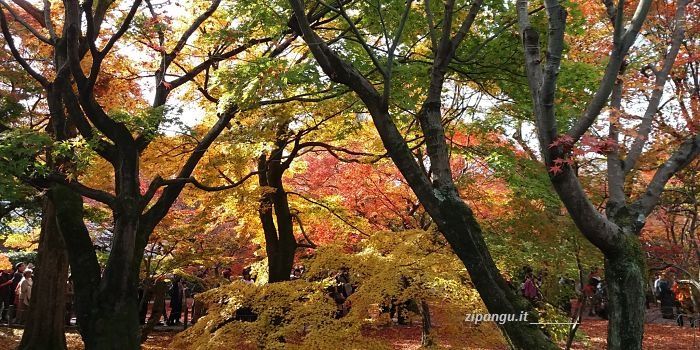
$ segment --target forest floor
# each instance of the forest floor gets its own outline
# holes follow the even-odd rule
[[[679,327],[674,324],[647,323],[645,327],[644,350],[700,350],[700,328]],[[494,350],[507,348],[503,343],[493,344],[489,342],[499,338],[496,328],[492,325],[484,324],[478,327],[471,328],[466,333],[463,329],[448,329],[437,326],[435,330],[438,334],[438,344],[444,349]],[[380,327],[366,332],[366,336],[380,338],[391,342],[395,350],[416,350],[420,349],[421,333],[420,325],[415,322],[409,326],[394,326]],[[607,320],[588,318],[583,322],[579,331],[585,334],[585,340],[575,342],[572,348],[578,350],[592,350],[605,349],[607,329]],[[173,331],[155,331],[141,348],[145,350],[166,350],[177,332]],[[0,327],[0,349],[15,349],[19,344],[22,333],[22,329]],[[78,334],[74,330],[66,333],[68,348],[72,350],[83,350],[83,345]]]

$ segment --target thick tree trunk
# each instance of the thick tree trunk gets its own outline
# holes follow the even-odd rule
[[[269,274],[269,282],[271,283],[290,280],[291,272],[293,268],[296,247],[296,243],[290,244],[288,243],[284,244],[280,244],[280,242],[276,242],[276,247],[272,249],[268,243],[267,247]]]
[[[66,301],[66,289],[68,266],[68,260],[65,250],[65,244],[57,227],[55,207],[48,198],[44,198],[41,229],[38,253],[38,260],[30,304],[28,320],[18,349],[23,350],[43,349],[50,350],[59,350],[66,349],[66,345],[64,325],[64,317]]]
[[[140,349],[140,337],[141,331],[138,319],[138,304],[137,295],[131,297],[115,299],[106,299],[95,307],[93,314],[94,327],[91,327],[93,334],[88,337],[91,342],[85,344],[86,349],[104,349],[119,350]]]
[[[283,185],[283,175],[286,168],[281,162],[285,142],[277,140],[277,149],[272,151],[269,161],[264,154],[259,158],[258,171],[259,186],[274,188],[263,192],[260,201],[259,214],[265,237],[268,266],[268,282],[272,283],[290,280],[291,271],[293,267],[296,250],[298,245],[294,236],[293,220],[286,192]],[[286,126],[281,126],[279,134],[283,136]]]
[[[100,279],[100,269],[89,234],[83,220],[82,197],[66,187],[58,184],[51,189],[51,197],[56,207],[57,223],[67,248],[70,264],[74,271],[73,277],[76,300],[76,314],[81,335],[86,349],[112,349],[127,350],[140,348],[140,329],[138,319],[138,299],[136,282],[138,274],[138,265],[124,261],[134,257],[111,254],[110,261],[113,265],[127,267],[119,273],[108,274],[106,270],[104,278]]]
[[[444,220],[436,221],[440,230],[446,238],[455,252],[467,269],[474,285],[490,313],[495,314],[514,314],[517,319],[522,311],[530,311],[530,317],[524,322],[513,321],[498,325],[504,337],[513,349],[557,349],[556,345],[535,325],[529,324],[537,321],[536,316],[531,312],[532,308],[531,304],[510,289],[503,278],[490,255],[483,237],[480,226],[476,221],[470,208],[459,198],[455,196],[447,196],[440,204],[440,212]]]
[[[624,243],[625,247],[619,253],[606,256],[605,265],[605,274],[607,286],[609,323],[608,324],[608,350],[629,350],[642,349],[642,342],[644,329],[645,309],[645,274],[646,270],[643,253],[636,237],[629,235]]]

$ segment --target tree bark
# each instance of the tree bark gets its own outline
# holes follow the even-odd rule
[[[506,284],[488,251],[481,229],[476,221],[470,208],[459,197],[447,197],[440,204],[440,213],[445,220],[436,220],[439,228],[450,244],[452,248],[468,270],[472,282],[490,313],[499,314],[513,314],[518,315],[522,311],[531,312],[527,322],[506,322],[502,325],[498,325],[509,346],[514,349],[557,349],[556,345],[536,326],[529,323],[537,321],[531,304],[517,294]]]
[[[645,292],[646,268],[641,246],[636,236],[629,235],[622,244],[625,248],[614,254],[607,254],[605,261],[605,274],[607,286],[608,301],[608,350],[629,350],[642,349],[642,342],[644,329],[645,309]]]
[[[100,278],[100,269],[89,234],[83,220],[82,197],[63,185],[55,185],[51,192],[51,197],[56,205],[57,221],[59,229],[68,249],[68,257],[71,265],[76,272],[73,276],[76,299],[76,314],[81,335],[86,349],[140,349],[140,329],[138,319],[138,300],[136,284],[138,268],[119,259],[130,259],[132,257],[112,255],[110,260],[115,264],[121,266],[129,266],[130,270],[122,271],[120,278],[111,278],[109,283]]]
[[[64,318],[66,299],[66,289],[68,266],[68,260],[65,250],[65,244],[57,227],[55,206],[48,198],[44,198],[41,229],[38,253],[38,259],[27,323],[18,350],[42,349],[51,350],[62,350],[67,348],[65,339]]]
[[[284,190],[282,178],[285,168],[282,164],[281,159],[285,143],[278,140],[276,149],[271,152],[270,159],[263,155],[259,158],[258,171],[259,184],[263,190],[260,202],[259,214],[265,237],[266,249],[268,264],[268,282],[272,283],[290,280],[291,271],[293,267],[296,250],[298,246],[293,233],[293,218],[291,214],[286,191]],[[279,129],[286,130],[286,126]]]
[[[422,330],[421,341],[421,346],[425,348],[435,346],[434,340],[431,335],[431,330],[432,326],[430,312],[429,304],[425,300],[421,300],[420,302],[422,321],[422,327],[421,332]]]

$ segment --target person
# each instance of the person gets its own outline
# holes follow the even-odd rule
[[[10,318],[10,307],[12,304],[11,299],[12,301],[13,293],[11,287],[13,281],[14,271],[10,268],[4,271],[0,272],[0,322],[9,322]]]
[[[531,301],[536,301],[538,294],[536,283],[533,276],[531,272],[527,272],[525,279],[522,289],[522,293],[524,297]]]
[[[10,288],[10,297],[11,309],[14,308],[14,315],[8,315],[9,319],[12,320],[16,318],[16,314],[19,308],[18,298],[17,287],[23,278],[23,274],[27,266],[22,262],[15,264],[12,282]]]
[[[66,306],[64,318],[65,323],[66,327],[71,325],[71,320],[73,316],[74,289],[72,278],[72,275],[69,275],[66,282],[66,287],[65,291],[66,295],[65,304]]]
[[[658,285],[658,291],[661,307],[662,317],[666,319],[673,319],[674,317],[675,296],[672,289],[674,281],[673,282],[673,277],[669,272],[665,272],[661,274],[661,279]]]
[[[250,268],[245,268],[242,273],[242,281],[247,284],[252,284],[256,281],[252,278]]]
[[[31,292],[33,283],[32,276],[32,270],[26,269],[23,273],[23,277],[17,287],[18,302],[17,303],[17,317],[19,325],[25,323],[31,297]]]
[[[152,290],[153,305],[152,306],[151,313],[147,322],[149,325],[150,323],[162,325],[161,318],[167,322],[168,319],[166,309],[165,300],[165,296],[168,290],[168,287],[164,278],[162,276],[155,278],[154,284],[151,290]]]
[[[655,298],[657,302],[660,300],[660,296],[658,292],[659,290],[659,284],[661,280],[661,274],[657,274],[656,278],[653,285],[653,293]]]
[[[347,299],[353,292],[353,287],[351,283],[350,284],[350,279],[349,268],[345,267],[342,267],[340,272],[336,276],[336,283],[338,286],[340,291],[343,295],[343,297]]]
[[[585,304],[589,305],[589,311],[588,316],[594,316],[595,304],[595,295],[599,284],[601,280],[599,276],[600,270],[595,266],[591,271],[588,276],[587,282],[583,289],[585,300]]]
[[[290,280],[295,280],[301,278],[301,277],[303,273],[303,266],[298,266],[294,267],[291,274],[290,275]]]
[[[233,271],[229,268],[225,268],[222,272],[222,277],[229,282],[231,282],[232,272]]]
[[[183,292],[184,288],[180,276],[174,275],[171,285],[168,291],[170,298],[170,305],[171,309],[167,324],[173,326],[171,325],[175,325],[180,324],[180,319],[182,311]]]

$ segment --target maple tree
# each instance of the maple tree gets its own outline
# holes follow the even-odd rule
[[[639,159],[649,141],[654,117],[658,114],[662,96],[683,40],[686,20],[686,1],[678,1],[669,20],[673,28],[670,43],[663,44],[661,65],[650,62],[649,66],[655,77],[651,92],[640,123],[636,125],[636,135],[621,140],[625,124],[621,102],[624,97],[623,86],[628,57],[652,5],[652,1],[640,1],[628,24],[625,2],[605,3],[607,14],[613,28],[613,42],[605,72],[597,89],[579,118],[574,119],[571,127],[562,129],[557,122],[557,77],[565,48],[567,10],[557,2],[545,2],[549,32],[545,59],[542,63],[538,30],[531,24],[527,1],[518,1],[519,22],[538,138],[545,165],[549,170],[552,183],[581,232],[606,255],[606,277],[610,302],[608,340],[608,349],[641,349],[643,330],[646,268],[639,240],[639,235],[669,179],[696,158],[700,150],[700,135],[691,131],[689,135],[680,135],[680,144],[658,168],[642,190],[630,193],[626,180],[638,166]],[[604,154],[607,160],[605,174],[607,185],[607,197],[604,216],[595,208],[582,186],[572,159],[573,151],[579,141],[589,144],[590,151]],[[601,114],[609,98],[611,109],[608,116],[608,136],[602,143],[587,141],[584,136]]]

